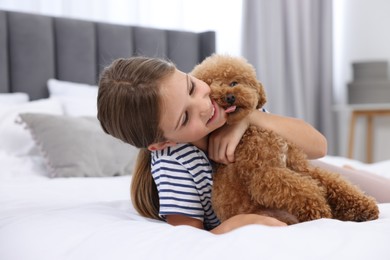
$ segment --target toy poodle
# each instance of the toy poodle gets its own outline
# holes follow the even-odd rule
[[[245,133],[235,151],[235,162],[227,165],[221,164],[215,164],[215,171],[213,178],[212,205],[219,219],[223,221],[237,214],[250,213],[262,214],[274,217],[288,224],[292,224],[322,218],[333,218],[345,221],[366,221],[378,218],[379,211],[375,200],[364,193],[339,175],[311,165],[305,153],[299,148],[279,135],[269,130],[250,126]],[[211,89],[211,97],[221,106],[225,108],[227,113],[227,124],[234,124],[248,115],[255,109],[261,109],[266,102],[266,95],[263,87],[257,78],[255,68],[243,58],[214,54],[195,67],[191,73],[195,77],[207,83]]]

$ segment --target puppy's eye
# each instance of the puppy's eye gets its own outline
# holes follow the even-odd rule
[[[232,87],[236,86],[238,83],[239,82],[234,81],[230,83],[229,86]]]

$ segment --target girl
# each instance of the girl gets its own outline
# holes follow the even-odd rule
[[[255,111],[243,121],[235,125],[225,125],[226,114],[223,108],[218,106],[209,96],[211,88],[205,83],[180,71],[170,62],[155,58],[134,57],[126,59],[118,59],[102,72],[99,84],[98,103],[98,118],[105,132],[141,149],[138,156],[136,168],[133,174],[131,191],[133,204],[139,213],[146,217],[164,220],[172,225],[187,225],[208,230],[216,234],[224,233],[239,227],[250,224],[260,224],[274,226],[281,226],[285,224],[271,217],[248,214],[238,215],[222,223],[217,219],[211,206],[212,168],[206,156],[217,162],[226,163],[234,163],[234,151],[239,141],[249,124],[272,130],[294,142],[306,152],[309,158],[316,158],[324,156],[327,148],[326,139],[312,127],[301,120]]]

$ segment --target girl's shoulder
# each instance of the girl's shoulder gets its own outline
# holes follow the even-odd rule
[[[152,158],[159,159],[157,158],[164,157],[169,157],[173,158],[180,159],[187,156],[196,155],[200,154],[206,156],[200,149],[193,145],[188,143],[181,143],[183,144],[178,144],[174,146],[166,147],[165,149],[153,151],[152,154]]]
[[[194,163],[210,164],[207,157],[204,152],[192,144],[185,143],[183,144],[178,144],[174,146],[168,147],[164,149],[152,152],[152,166],[158,162],[165,161],[165,162],[169,161],[172,163],[176,162],[182,165],[187,165]]]

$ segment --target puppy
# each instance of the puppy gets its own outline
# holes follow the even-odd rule
[[[306,154],[292,143],[270,130],[250,126],[245,133],[235,151],[235,162],[227,165],[215,164],[215,172],[213,178],[212,205],[221,222],[237,214],[250,213],[262,214],[274,217],[288,224],[292,224],[322,218],[334,218],[347,221],[366,221],[378,218],[379,211],[375,201],[372,197],[367,196],[359,189],[336,174],[312,166],[307,159]],[[234,124],[246,117],[255,109],[261,109],[266,102],[266,95],[263,87],[257,78],[255,69],[243,58],[214,54],[195,67],[191,73],[195,77],[209,84],[211,91],[211,97],[221,106],[225,108],[228,115],[226,124]]]

